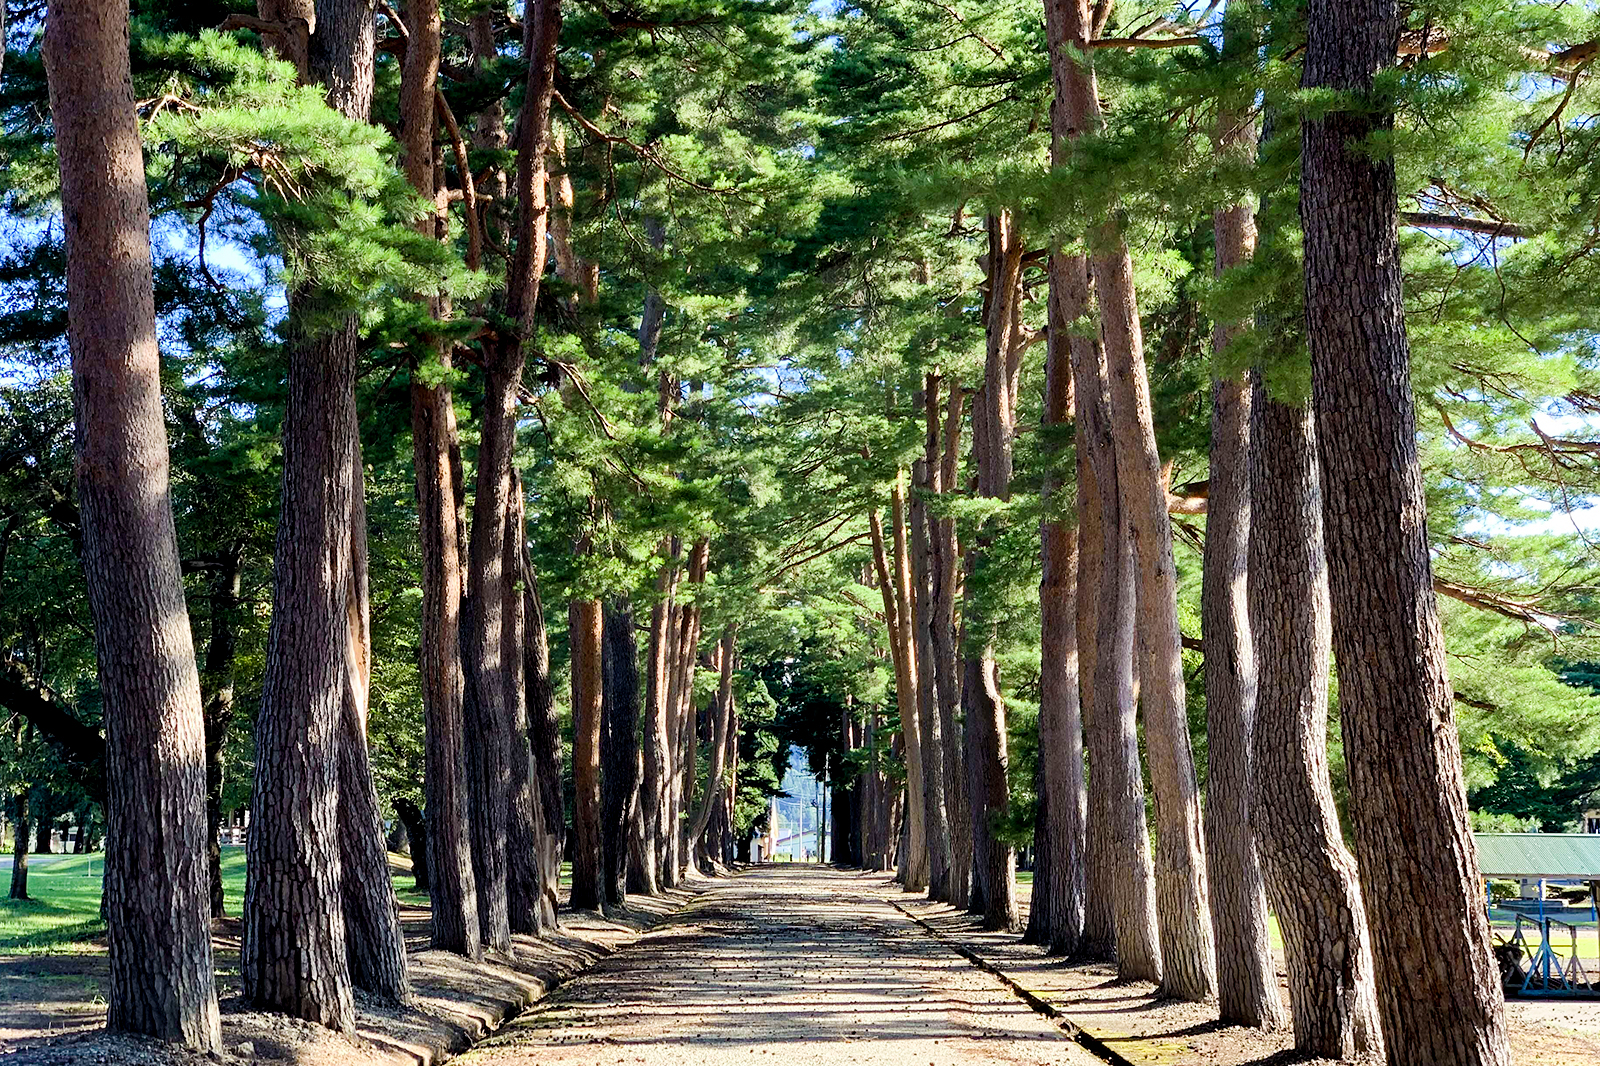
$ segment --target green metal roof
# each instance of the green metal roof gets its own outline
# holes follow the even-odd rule
[[[1474,833],[1480,871],[1483,877],[1600,880],[1600,834],[1517,833],[1513,834]]]

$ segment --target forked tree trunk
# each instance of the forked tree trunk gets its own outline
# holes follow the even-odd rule
[[[1375,157],[1369,146],[1393,127],[1392,111],[1366,105],[1376,74],[1394,65],[1400,24],[1396,0],[1311,1],[1307,13],[1308,38],[1303,85],[1355,94],[1363,103],[1307,118],[1302,127],[1301,215],[1305,250],[1305,300],[1322,479],[1335,649],[1357,855],[1365,899],[1409,901],[1385,914],[1387,937],[1405,949],[1378,953],[1378,998],[1389,1062],[1460,1066],[1502,1066],[1510,1061],[1501,995],[1470,828],[1443,638],[1432,583],[1396,228],[1396,171],[1392,157]],[[1415,952],[1426,951],[1436,964],[1418,968]]]
[[[1215,972],[1198,789],[1188,729],[1177,609],[1175,565],[1165,486],[1155,436],[1139,315],[1128,249],[1115,222],[1105,222],[1091,232],[1091,271],[1099,299],[1101,334],[1107,361],[1118,484],[1123,504],[1122,521],[1132,543],[1133,579],[1137,588],[1139,674],[1146,740],[1158,822],[1156,876],[1164,993],[1182,999],[1201,1001],[1215,992]],[[1077,135],[1097,129],[1101,123],[1094,73],[1087,61],[1093,32],[1087,0],[1052,0],[1052,55],[1062,83],[1072,86],[1064,98],[1069,126]]]
[[[386,1003],[404,1005],[411,1001],[406,952],[385,844],[383,820],[371,774],[366,736],[370,685],[370,611],[366,515],[360,445],[353,454],[350,530],[352,551],[346,595],[346,681],[339,722],[339,844],[343,874],[341,887],[351,979],[355,987]]]
[[[1371,946],[1355,862],[1344,846],[1329,777],[1326,738],[1331,633],[1328,579],[1325,563],[1315,437],[1310,409],[1275,402],[1258,385],[1252,408],[1252,510],[1249,540],[1249,616],[1259,677],[1253,743],[1250,816],[1266,876],[1266,885],[1284,940],[1296,1050],[1309,1055],[1344,1060],[1381,1049]]]
[[[573,600],[568,609],[571,654],[573,737],[572,759],[574,787],[573,813],[572,886],[571,903],[574,909],[601,910],[605,899],[600,770],[603,699],[601,659],[603,631],[601,606],[598,600]]]
[[[639,761],[639,684],[637,647],[631,605],[625,600],[607,601],[603,613],[602,683],[603,689],[603,732],[601,744],[602,768],[604,878],[607,902],[619,906],[625,903],[629,877],[630,835],[638,821]]]
[[[1252,507],[1250,491],[1250,391],[1241,374],[1222,367],[1227,347],[1249,324],[1217,322],[1214,331],[1209,503],[1204,554],[1201,610],[1207,709],[1208,766],[1205,822],[1211,910],[1217,961],[1219,1012],[1222,1021],[1262,1028],[1279,1029],[1289,1021],[1278,992],[1267,924],[1266,899],[1260,866],[1251,832],[1251,730],[1256,713],[1257,677],[1246,590]],[[1255,215],[1248,203],[1235,203],[1214,212],[1215,272],[1218,277],[1248,262],[1255,252]],[[1218,115],[1217,145],[1226,156],[1249,161],[1256,143],[1253,115],[1226,107]]]
[[[1086,882],[1087,804],[1080,697],[1076,591],[1077,567],[1077,532],[1056,498],[1063,478],[1053,469],[1046,479],[1046,517],[1041,526],[1041,664],[1039,730],[1040,815],[1035,830],[1035,874],[1028,937],[1054,954],[1071,955],[1077,953],[1083,934]],[[1051,258],[1044,423],[1059,435],[1075,416],[1071,347],[1076,344],[1092,351],[1093,341],[1071,333],[1073,323],[1087,313],[1089,296],[1083,259],[1056,254]],[[1048,440],[1045,447],[1059,448],[1060,440]]]
[[[95,0],[55,0],[49,5],[43,48],[61,178],[75,418],[75,468],[84,537],[83,552],[106,728],[108,846],[104,906],[111,938],[108,1028],[158,1037],[210,1054],[222,1049],[207,914],[204,721],[170,500],[169,463],[161,400],[145,174],[130,74],[127,7]],[[26,811],[19,803],[19,851],[24,847]],[[12,888],[26,890],[26,857],[17,856],[23,872]]]
[[[1103,354],[1098,343],[1072,347],[1076,410],[1075,438],[1079,456],[1080,547],[1079,630],[1081,669],[1088,683],[1082,688],[1086,747],[1089,759],[1089,834],[1084,954],[1098,958],[1114,953],[1122,978],[1160,981],[1161,967],[1143,780],[1139,762],[1133,677],[1133,592],[1109,422],[1109,401]],[[1067,266],[1081,271],[1086,286],[1086,267]]]

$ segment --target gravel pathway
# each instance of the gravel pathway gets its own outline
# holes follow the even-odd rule
[[[780,1056],[786,1065],[854,1063],[872,1066],[950,1066],[957,1063],[1011,1063],[1029,1066],[1094,1066],[1100,1061],[1067,1038],[1055,1023],[1034,1013],[996,980],[953,953],[879,898],[855,874],[826,868],[778,865],[757,867],[719,883],[674,919],[555,993],[460,1061],[478,1066],[559,1066],[724,1066],[757,1064],[765,1056]]]

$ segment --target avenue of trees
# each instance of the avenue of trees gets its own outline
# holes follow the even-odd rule
[[[1600,792],[1593,499],[1600,490],[1600,213],[1599,4],[1535,0],[952,0],[528,0],[0,1],[0,782],[19,845],[11,895],[26,898],[26,847],[65,819],[105,842],[110,1026],[213,1052],[221,1043],[208,918],[223,916],[222,829],[249,813],[240,979],[251,1005],[350,1031],[357,993],[399,1004],[412,996],[388,852],[404,840],[430,901],[432,946],[472,958],[504,957],[575,909],[612,909],[747,858],[795,744],[832,789],[833,859],[881,871],[1064,957],[1101,959],[1240,1025],[1291,1029],[1305,1054],[1492,1066],[1510,1062],[1471,829],[1566,828]],[[1282,930],[1290,1001],[1279,998],[1268,914]],[[1027,923],[1018,902],[1018,857],[1034,871]]]

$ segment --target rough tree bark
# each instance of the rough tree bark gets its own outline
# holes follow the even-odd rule
[[[1216,987],[1198,787],[1188,730],[1176,594],[1176,576],[1166,492],[1155,436],[1131,258],[1114,220],[1093,227],[1091,269],[1099,300],[1101,331],[1110,385],[1112,434],[1124,525],[1132,543],[1133,579],[1137,589],[1139,672],[1146,741],[1158,823],[1156,876],[1164,993],[1181,999],[1204,1000]],[[1094,73],[1087,60],[1094,31],[1087,0],[1052,0],[1053,61],[1072,90],[1064,95],[1071,137],[1096,129],[1101,121]]]
[[[1381,1049],[1371,947],[1355,862],[1344,846],[1329,777],[1326,736],[1331,634],[1328,577],[1325,564],[1315,436],[1309,407],[1274,402],[1259,385],[1253,398],[1248,603],[1258,673],[1249,818],[1257,840],[1269,894],[1283,934],[1296,1049],[1305,1054],[1342,1060]]]
[[[1393,65],[1400,27],[1397,0],[1311,1],[1307,12],[1308,40],[1302,85],[1356,96],[1302,125],[1301,213],[1305,253],[1305,301],[1322,480],[1335,649],[1357,855],[1365,899],[1410,901],[1387,914],[1386,931],[1392,947],[1377,957],[1377,989],[1389,1062],[1502,1066],[1510,1061],[1499,980],[1481,900],[1443,640],[1433,588],[1405,325],[1396,221],[1397,192],[1394,160],[1368,149],[1393,127],[1392,105],[1370,101],[1375,75]],[[1417,967],[1424,954],[1437,965]]]
[[[601,750],[603,769],[603,840],[604,874],[607,902],[620,906],[626,901],[631,834],[638,820],[639,754],[638,728],[640,716],[637,642],[631,604],[625,599],[607,601],[603,614],[603,730]]]
[[[463,577],[452,453],[457,449],[449,375],[453,359],[448,343],[420,355],[410,388],[414,467],[418,507],[423,598],[421,613],[420,674],[424,711],[424,784],[427,812],[425,837],[413,837],[413,854],[428,856],[432,947],[478,959],[482,949],[469,820],[467,767],[460,650]],[[414,0],[406,4],[405,18],[409,37],[401,77],[400,126],[405,174],[414,188],[430,201],[436,199],[435,104],[442,24],[437,0]],[[436,210],[417,224],[421,231],[436,235],[443,221]],[[427,297],[431,314],[443,315],[443,302],[437,297]]]
[[[961,559],[954,517],[942,516],[930,528],[932,544],[931,630],[940,725],[944,741],[944,779],[952,858],[948,902],[963,909],[970,904],[973,880],[973,849],[963,728],[958,727],[962,680],[958,662],[956,619]],[[930,439],[934,429],[942,429],[942,454],[929,453],[930,473],[937,467],[936,494],[954,493],[959,462],[964,394],[958,382],[951,380],[942,427],[938,426],[938,404],[930,399]]]
[[[559,0],[538,0],[530,9],[523,28],[526,72],[513,191],[517,204],[516,246],[507,280],[505,311],[516,327],[484,349],[484,392],[467,582],[468,610],[464,612],[463,643],[468,687],[468,724],[472,731],[475,795],[474,850],[480,917],[485,945],[500,952],[511,950],[508,895],[507,796],[510,786],[510,732],[517,726],[506,696],[511,690],[512,662],[524,649],[505,645],[507,587],[515,582],[518,566],[506,556],[506,526],[513,498],[517,396],[527,355],[526,341],[534,334],[538,293],[548,254],[549,202],[546,178],[551,106],[561,17]]]
[[[339,845],[343,876],[341,887],[349,964],[353,985],[383,1002],[404,1005],[411,1001],[406,951],[387,855],[382,814],[371,774],[366,736],[370,686],[370,607],[364,481],[359,443],[352,457],[351,559],[346,594],[346,676],[339,723]]]
[[[1278,991],[1267,924],[1265,888],[1250,826],[1251,794],[1251,731],[1256,712],[1257,682],[1246,589],[1252,513],[1250,490],[1250,391],[1241,373],[1226,375],[1219,366],[1212,384],[1210,488],[1202,578],[1202,637],[1205,666],[1208,752],[1207,796],[1204,817],[1221,1020],[1261,1028],[1281,1028],[1288,1020]],[[1248,262],[1254,253],[1256,230],[1252,206],[1241,201],[1214,212],[1215,272],[1218,277]],[[1250,159],[1256,142],[1253,114],[1227,107],[1218,114],[1216,140],[1221,154]],[[1228,346],[1249,324],[1217,322],[1213,335],[1213,360],[1220,363]]]
[[[109,1029],[147,1034],[211,1054],[222,1050],[207,915],[204,722],[170,500],[168,452],[161,400],[145,176],[130,74],[127,6],[95,0],[55,0],[49,5],[43,49],[60,169],[75,417],[75,470],[84,537],[83,552],[106,730],[108,844],[104,908],[110,935]],[[19,841],[25,841],[25,809],[19,804]]]
[[[537,934],[553,923],[553,915],[547,916],[543,903],[545,874],[540,860],[541,815],[539,785],[531,742],[526,654],[528,617],[522,575],[526,531],[522,484],[513,467],[510,500],[506,515],[504,554],[509,575],[503,585],[502,645],[506,650],[506,693],[509,788],[506,799],[508,845],[507,894],[508,919],[513,933]]]
[[[914,652],[909,650],[898,588],[899,568],[905,553],[890,556],[880,515],[875,508],[869,514],[869,527],[873,551],[873,563],[882,600],[898,708],[904,730],[909,726],[917,731],[916,749],[907,744],[907,789],[921,795],[921,761],[920,728],[917,724]],[[927,884],[926,842],[922,820],[923,809],[920,803],[911,809],[908,828],[910,837],[906,865],[900,870],[900,879],[906,891],[921,891]],[[903,547],[903,503],[897,476],[892,498],[895,515],[897,548]]]
[[[541,892],[540,921],[542,929],[556,928],[557,921],[559,878],[564,836],[565,816],[561,782],[561,738],[550,675],[550,661],[546,623],[535,574],[525,541],[521,546],[520,569],[524,609],[523,675],[536,789],[536,842]]]
[[[912,493],[909,505],[912,576],[909,613],[917,674],[918,717],[922,732],[924,825],[929,861],[928,895],[935,900],[947,899],[950,891],[951,845],[945,798],[943,736],[938,710],[932,639],[932,536],[925,496],[932,491],[929,456],[938,456],[937,414],[927,415],[928,409],[938,403],[941,383],[936,375],[930,373],[915,405],[924,415],[927,432],[924,456],[917,459],[913,467]]]
[[[1085,918],[1087,809],[1081,712],[1076,592],[1077,576],[1077,531],[1065,515],[1048,517],[1041,523],[1041,664],[1039,734],[1040,813],[1035,832],[1035,876],[1027,938],[1055,954],[1072,955],[1079,950]],[[1059,435],[1075,416],[1071,347],[1081,346],[1092,352],[1093,340],[1072,333],[1073,324],[1088,312],[1087,282],[1083,258],[1054,253],[1051,258],[1044,423]],[[1059,509],[1060,472],[1052,471],[1045,482],[1045,506],[1051,510]],[[1059,447],[1058,441],[1047,441],[1046,447]]]
[[[705,846],[705,834],[723,791],[724,778],[727,771],[727,744],[734,708],[733,677],[736,649],[737,625],[730,622],[724,628],[716,654],[719,682],[713,711],[711,757],[705,786],[690,826],[690,847],[699,859],[715,858]]]
[[[1072,346],[1078,456],[1080,549],[1079,621],[1080,669],[1089,682],[1080,689],[1089,765],[1089,830],[1086,879],[1089,896],[1082,953],[1094,957],[1116,956],[1121,977],[1160,981],[1161,965],[1143,782],[1139,761],[1133,676],[1133,594],[1109,420],[1109,401],[1105,362],[1099,343]],[[1087,264],[1066,264],[1087,291]]]
[[[603,630],[601,604],[598,600],[572,600],[568,609],[571,668],[573,735],[572,761],[574,786],[571,906],[575,909],[602,910],[605,897],[600,772],[603,702],[601,658]]]
[[[991,622],[974,615],[975,580],[984,568],[993,529],[981,532],[966,557],[967,592],[962,695],[966,721],[969,797],[972,814],[974,892],[967,909],[982,912],[986,929],[1012,929],[1019,923],[1014,877],[1015,851],[992,833],[991,824],[1008,812],[1006,709],[1000,690]],[[988,290],[985,301],[986,357],[984,383],[973,399],[973,454],[978,473],[978,495],[1003,501],[1010,498],[1014,417],[1012,361],[1020,340],[1022,241],[1009,210],[988,217]]]
[[[921,699],[911,600],[911,564],[903,472],[898,472],[891,490],[891,511],[893,546],[891,573],[895,605],[895,644],[899,652],[901,678],[896,682],[905,686],[903,694],[897,687],[897,695],[907,774],[905,823],[907,828],[907,847],[901,874],[902,886],[907,891],[923,891],[928,887],[930,861],[926,822],[924,733],[921,721]]]

